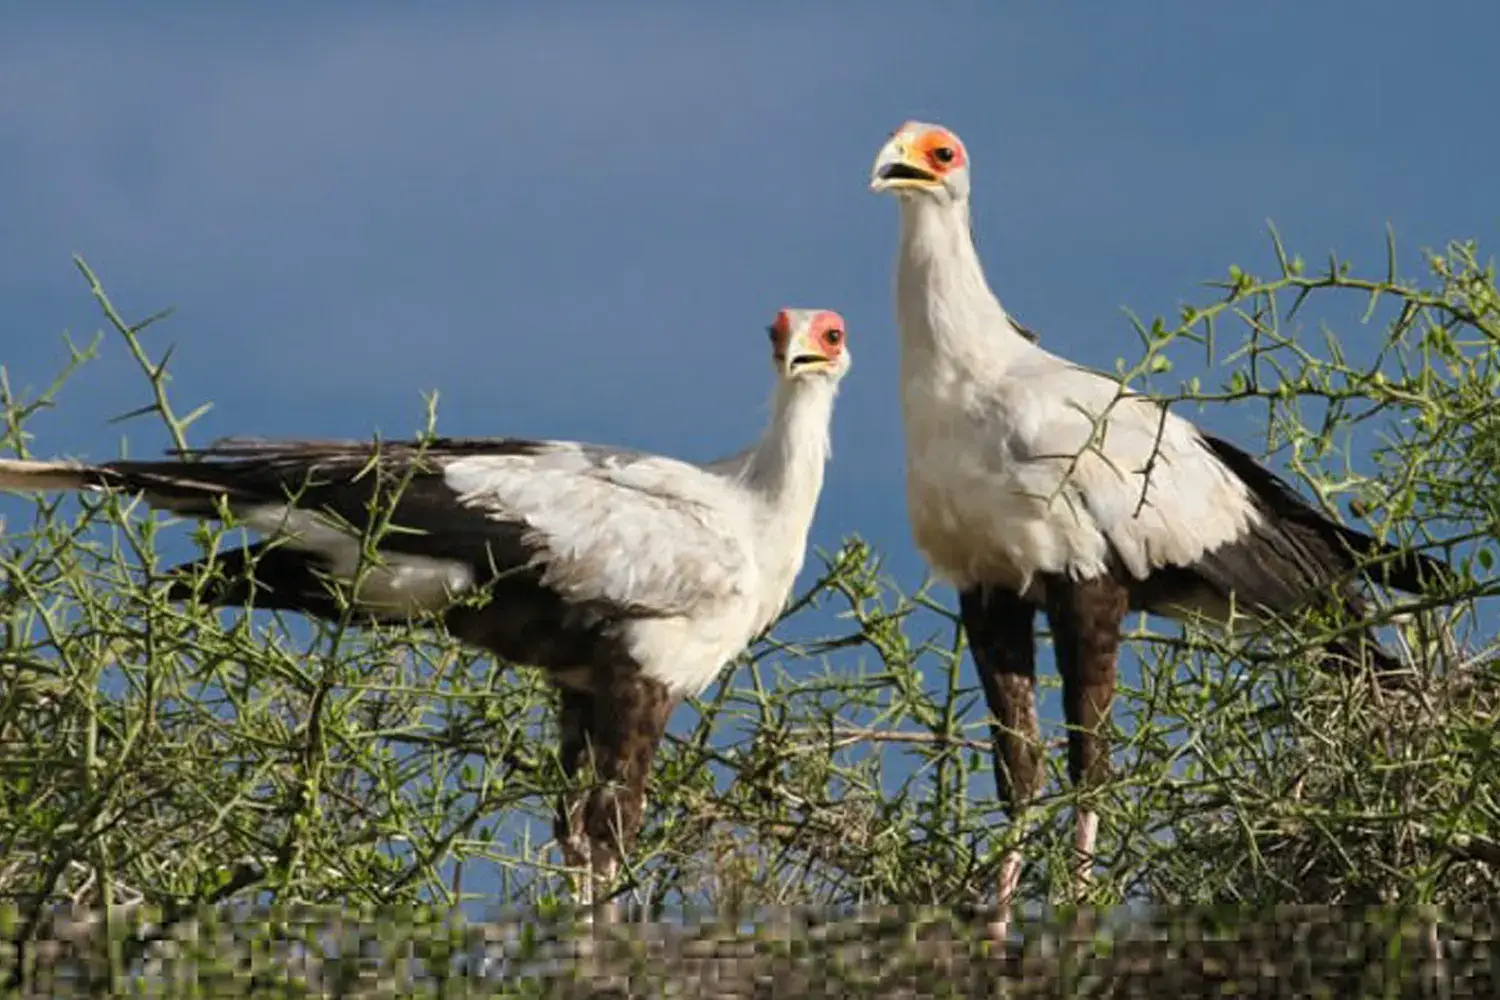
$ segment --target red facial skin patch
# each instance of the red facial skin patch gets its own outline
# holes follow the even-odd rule
[[[821,310],[812,317],[811,326],[812,340],[816,343],[824,356],[831,360],[838,357],[843,351],[846,323],[839,313],[829,310]]]
[[[774,359],[782,362],[785,358],[791,332],[791,318],[788,310],[784,309],[778,312],[770,328]]]
[[[945,128],[928,126],[914,121],[907,121],[894,134],[908,133],[915,136],[908,145],[907,159],[912,165],[922,167],[939,176],[963,167],[967,164],[966,149],[958,137]],[[952,153],[946,160],[942,158],[941,149]]]

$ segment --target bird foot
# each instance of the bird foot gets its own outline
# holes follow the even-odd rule
[[[593,905],[595,881],[592,860],[592,852],[586,837],[578,834],[559,839],[560,848],[576,900],[581,907],[587,908]]]
[[[1075,858],[1074,881],[1077,896],[1081,898],[1087,887],[1091,882],[1099,818],[1097,813],[1091,810],[1080,810],[1077,816],[1075,836]]]
[[[618,915],[614,906],[604,903],[619,874],[621,863],[621,826],[628,822],[628,809],[633,804],[626,790],[606,787],[598,789],[569,803],[564,813],[565,819],[556,832],[565,866],[569,869],[576,899],[581,907],[594,911],[592,917],[601,919],[603,923],[613,923]]]
[[[1077,824],[1075,834],[1075,865],[1073,873],[1073,892],[1075,907],[1070,923],[1069,935],[1074,945],[1080,947],[1093,937],[1095,925],[1094,915],[1086,900],[1092,879],[1099,818],[1098,814],[1091,810],[1080,810],[1077,815]]]
[[[1011,921],[1013,900],[1019,884],[1022,864],[1021,852],[1012,849],[1003,856],[998,881],[998,901],[996,919],[987,926],[986,931],[987,935],[997,948],[1005,945]]]

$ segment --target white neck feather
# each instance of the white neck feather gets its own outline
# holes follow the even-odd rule
[[[825,465],[831,453],[829,430],[837,384],[828,378],[814,378],[779,380],[772,402],[772,417],[760,441],[741,457],[716,463],[721,473],[732,475],[752,496],[761,590],[756,596],[754,633],[768,626],[782,610],[806,556],[807,541],[824,480]]]
[[[967,198],[940,202],[928,197],[899,198],[901,225],[896,278],[896,312],[902,338],[902,363],[905,370],[941,361],[967,369],[994,371],[1037,348],[1017,331],[988,283],[973,241]]]
[[[758,633],[772,622],[782,610],[806,558],[808,537],[823,484],[826,463],[831,453],[830,422],[837,385],[832,379],[813,378],[779,380],[772,401],[772,416],[764,434],[741,466],[740,481],[755,497],[756,541],[762,586],[756,597],[754,631]]]
[[[791,525],[806,534],[823,484],[825,466],[831,451],[829,431],[837,385],[830,379],[815,377],[778,380],[771,404],[771,418],[759,442],[747,455],[738,474],[742,484],[756,496],[768,515],[778,523]]]

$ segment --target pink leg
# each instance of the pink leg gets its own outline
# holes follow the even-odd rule
[[[997,944],[1003,944],[1008,935],[1014,897],[1019,884],[1022,867],[1022,855],[1018,848],[1008,852],[1003,856],[998,881],[998,904],[996,918],[987,928],[988,936]]]
[[[1076,865],[1074,876],[1075,885],[1082,891],[1091,881],[1099,818],[1098,814],[1092,810],[1080,809],[1077,814],[1075,839]]]

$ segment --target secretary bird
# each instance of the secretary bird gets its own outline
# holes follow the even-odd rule
[[[338,580],[360,614],[386,622],[436,612],[454,637],[505,660],[541,667],[560,689],[561,756],[571,778],[591,756],[600,786],[559,805],[554,829],[568,867],[587,870],[580,894],[586,904],[617,876],[642,824],[648,773],[670,713],[683,697],[700,691],[781,613],[805,558],[807,539],[823,483],[834,399],[851,360],[841,315],[827,310],[783,309],[769,329],[776,383],[768,426],[756,445],[703,467],[666,457],[583,443],[502,438],[370,443],[310,441],[222,443],[184,455],[194,461],[117,461],[94,466],[23,460],[0,461],[0,489],[138,491],[154,506],[199,519],[220,519],[222,505],[268,540],[169,570],[171,599],[301,612],[318,618],[339,619],[340,604],[324,580]],[[375,540],[379,562],[357,575],[375,497],[388,493],[392,527]]]
[[[1012,320],[990,289],[971,234],[969,157],[959,137],[941,126],[910,120],[892,134],[874,161],[870,186],[899,200],[900,232],[894,283],[907,470],[908,515],[916,543],[935,572],[958,590],[961,618],[992,715],[997,787],[1014,822],[1043,783],[1035,702],[1035,612],[1042,608],[1052,628],[1068,732],[1068,774],[1073,784],[1087,788],[1101,782],[1109,766],[1106,739],[1123,618],[1128,610],[1227,621],[1232,609],[1263,618],[1339,596],[1347,610],[1361,616],[1367,606],[1354,587],[1355,575],[1377,576],[1364,560],[1382,559],[1381,582],[1413,593],[1445,567],[1430,557],[1393,548],[1328,519],[1234,444],[1208,434],[1105,374],[1086,369],[1044,350]],[[1329,642],[1329,657],[1359,661],[1366,656],[1385,672],[1398,665],[1366,635]],[[1021,869],[1019,850],[1002,856],[997,933],[1003,938]],[[1075,817],[1080,882],[1091,874],[1098,815],[1084,806]]]

